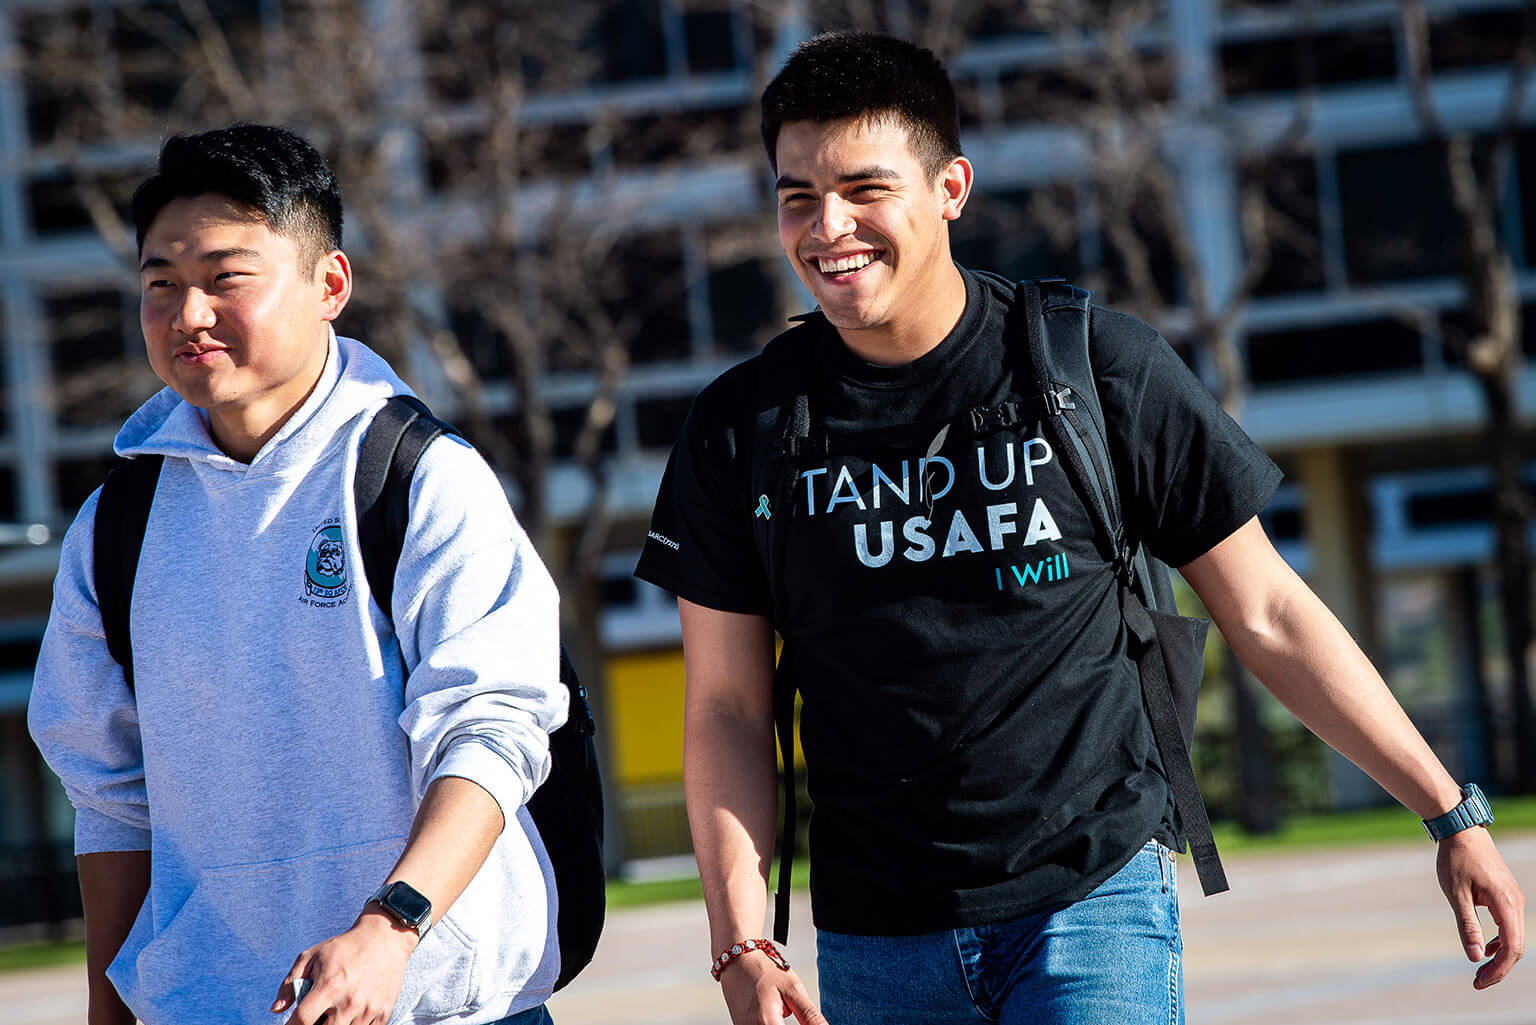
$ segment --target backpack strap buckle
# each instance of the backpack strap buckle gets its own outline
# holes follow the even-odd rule
[[[1042,398],[1047,413],[1052,416],[1060,415],[1064,410],[1076,410],[1076,405],[1072,398],[1072,389],[1066,385],[1058,389],[1047,389],[1043,394]]]
[[[1135,578],[1134,549],[1125,533],[1123,525],[1116,525],[1112,541],[1114,549],[1114,557],[1112,568],[1116,578],[1124,588],[1129,588],[1133,586]]]
[[[968,418],[972,433],[978,435],[989,433],[1013,427],[1019,422],[1019,412],[1017,404],[1011,401],[1006,401],[995,406],[973,408],[969,411]]]

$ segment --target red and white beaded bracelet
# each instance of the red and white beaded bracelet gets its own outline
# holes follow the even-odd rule
[[[710,970],[712,977],[718,982],[724,969],[731,963],[748,952],[760,951],[766,954],[774,964],[784,971],[790,971],[790,965],[774,943],[767,939],[748,939],[734,944],[715,959]]]

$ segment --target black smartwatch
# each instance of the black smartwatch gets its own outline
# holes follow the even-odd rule
[[[365,906],[376,902],[390,915],[402,924],[414,930],[419,938],[423,938],[432,924],[430,900],[403,880],[384,884],[365,902]]]
[[[1475,826],[1485,826],[1495,821],[1490,806],[1477,784],[1466,784],[1461,789],[1463,800],[1448,812],[1432,819],[1422,820],[1425,829],[1429,836],[1437,842],[1457,833]]]

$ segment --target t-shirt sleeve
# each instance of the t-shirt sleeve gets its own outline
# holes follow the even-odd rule
[[[730,612],[770,616],[772,603],[747,510],[743,481],[749,478],[747,463],[751,457],[750,420],[729,414],[750,409],[750,395],[742,393],[743,374],[734,371],[705,390],[695,402],[669,458],[659,489],[650,528],[634,575],[699,605]]]
[[[1268,505],[1281,479],[1281,471],[1221,406],[1158,333],[1134,317],[1094,307],[1091,333],[1095,368],[1127,524],[1159,560],[1179,567],[1211,550]]]

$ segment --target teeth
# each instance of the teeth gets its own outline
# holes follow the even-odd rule
[[[866,252],[854,255],[831,260],[823,258],[817,258],[818,265],[821,271],[825,273],[845,272],[860,270],[873,262],[875,254]]]

